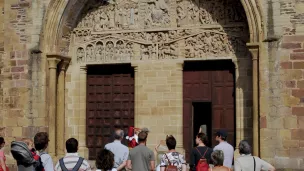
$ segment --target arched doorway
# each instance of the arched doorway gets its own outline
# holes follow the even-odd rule
[[[49,53],[56,51],[71,56],[72,60],[69,69],[68,74],[71,79],[65,82],[75,88],[69,90],[67,97],[73,99],[66,108],[67,112],[75,105],[80,104],[80,108],[74,109],[74,115],[84,120],[87,118],[85,99],[87,99],[86,86],[86,66],[93,65],[127,63],[131,63],[133,66],[152,63],[184,63],[184,61],[223,60],[233,61],[236,65],[236,100],[235,104],[236,112],[236,142],[247,136],[252,139],[252,128],[245,128],[243,123],[252,122],[250,99],[252,92],[252,79],[249,75],[252,71],[252,64],[246,44],[248,42],[258,42],[260,35],[259,17],[250,17],[247,23],[247,16],[258,15],[255,7],[253,11],[243,10],[241,1],[225,0],[178,0],[174,1],[162,0],[151,0],[149,1],[117,1],[113,3],[107,3],[99,1],[83,1],[53,2],[52,7],[56,9],[66,7],[62,14],[47,13],[52,17],[61,16],[61,20],[52,20],[48,22],[47,26],[59,28],[56,32],[46,32],[46,38],[43,47]],[[176,124],[164,129],[162,133],[151,133],[152,138],[159,139],[167,133],[177,131],[180,142],[177,148],[187,148],[181,132],[183,126],[181,117],[183,117],[182,106],[174,107],[179,117]],[[135,97],[135,126],[141,127],[145,126],[140,120],[147,117],[140,113],[140,97]],[[74,134],[79,137],[83,150],[87,152],[87,138],[84,131],[78,129]],[[86,131],[86,122],[80,121],[66,126],[67,128],[81,126]],[[139,91],[140,83],[136,82],[135,76],[135,96],[143,93]],[[242,4],[246,7],[256,3],[251,1]],[[242,116],[247,112],[248,118]],[[156,145],[155,140],[150,146]],[[179,86],[178,91],[183,90]],[[178,73],[182,75],[181,69]]]

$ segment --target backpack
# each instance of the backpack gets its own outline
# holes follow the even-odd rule
[[[11,144],[11,153],[13,156],[13,158],[17,161],[17,165],[21,165],[26,167],[33,166],[37,164],[37,161],[34,159],[32,154],[30,150],[29,150],[27,145],[23,142],[21,142],[13,141]]]
[[[76,165],[75,166],[71,171],[78,171],[80,168],[84,160],[84,158],[80,157],[79,156],[79,160],[78,160]],[[62,171],[69,171],[66,167],[63,160],[65,158],[61,158],[59,161],[60,165]]]
[[[43,154],[47,154],[45,153],[40,153],[40,155],[37,155],[37,153],[34,157],[35,160],[39,162],[38,163],[35,168],[35,171],[45,171],[42,160],[41,161],[41,157]]]
[[[196,169],[196,171],[208,171],[209,167],[209,165],[206,158],[205,157],[206,154],[208,150],[208,147],[207,149],[204,154],[205,155],[201,155],[200,151],[196,148],[196,149],[200,155],[201,157],[197,164]]]
[[[178,170],[177,166],[171,165],[171,163],[167,155],[168,154],[165,154],[166,158],[167,158],[168,162],[169,165],[166,167],[165,171],[178,171]]]

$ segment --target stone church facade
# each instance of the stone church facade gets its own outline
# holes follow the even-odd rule
[[[91,0],[0,0],[2,11],[0,15],[1,30],[0,43],[1,64],[0,133],[8,142],[25,137],[32,138],[39,131],[47,131],[50,136],[49,153],[56,158],[64,155],[65,140],[71,137],[78,138],[80,145],[80,154],[93,160],[96,151],[111,140],[111,134],[116,127],[127,130],[128,126],[147,127],[150,131],[147,145],[152,149],[167,135],[174,135],[178,141],[177,150],[189,156],[197,126],[205,123],[213,147],[214,131],[224,128],[229,132],[229,141],[237,149],[238,142],[243,139],[249,140],[253,145],[253,153],[272,163],[278,169],[300,170],[304,168],[304,108],[303,104],[304,92],[304,44],[304,1],[296,0],[267,1],[263,0],[117,0],[113,1]],[[14,164],[12,157],[8,157],[9,164]],[[8,145],[6,149],[9,155]]]

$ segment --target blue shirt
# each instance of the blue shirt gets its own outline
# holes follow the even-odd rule
[[[54,168],[52,159],[50,155],[44,152],[42,152],[39,154],[41,159],[42,163],[43,166],[45,171],[54,171]]]
[[[229,168],[232,168],[232,163],[234,155],[234,150],[233,146],[232,146],[227,142],[225,141],[218,144],[218,145],[214,147],[214,152],[215,150],[219,150],[223,151],[224,155],[224,161],[223,165]]]
[[[121,141],[117,140],[115,140],[115,141],[106,145],[105,144],[105,149],[107,149],[111,151],[114,155],[114,159],[115,163],[114,164],[114,168],[116,168],[120,166],[124,161],[127,161],[129,153],[129,149],[125,145],[121,144]]]

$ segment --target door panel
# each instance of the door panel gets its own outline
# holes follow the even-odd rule
[[[184,103],[183,118],[183,140],[186,153],[186,158],[188,162],[190,158],[190,151],[194,145],[192,143],[195,137],[189,137],[193,135],[193,131],[198,131],[193,129],[193,125],[192,116],[192,106],[194,102],[211,102],[212,108],[212,146],[216,145],[214,134],[220,129],[226,129],[229,135],[228,142],[234,145],[235,137],[234,133],[235,131],[235,119],[234,80],[234,72],[234,67],[232,61],[206,61],[202,62],[185,62],[183,76],[183,99]]]
[[[88,68],[87,85],[87,145],[89,149],[89,159],[94,161],[96,153],[100,149],[105,147],[103,146],[113,140],[112,134],[117,127],[127,132],[129,126],[134,126],[134,79],[133,70],[130,66],[118,65],[113,65],[111,66],[96,66]]]
[[[228,142],[234,146],[235,144],[235,124],[234,95],[234,76],[232,72],[229,71],[231,70],[225,69],[227,70],[216,71],[212,72],[212,86],[213,88],[212,93],[213,91],[212,99],[213,107],[213,111],[218,111],[216,115],[214,115],[213,124],[213,132],[217,132],[220,129],[225,129],[228,133]],[[215,140],[215,136],[213,133],[213,145],[217,144],[216,143]],[[216,120],[220,120],[220,122],[218,121]]]

